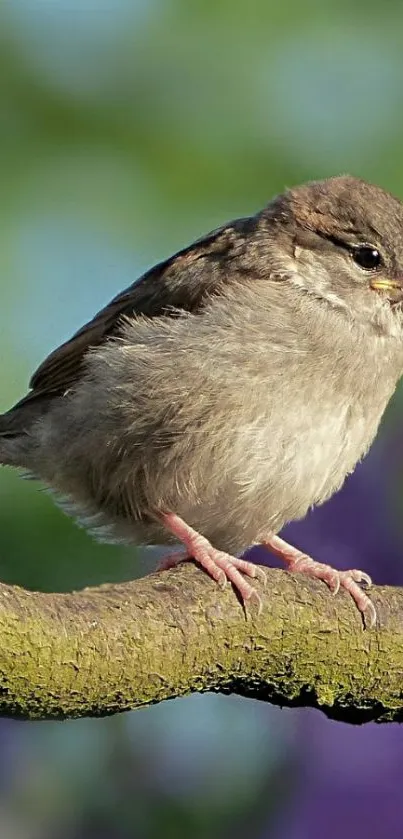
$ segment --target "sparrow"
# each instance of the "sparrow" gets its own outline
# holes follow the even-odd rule
[[[258,543],[283,559],[288,570],[323,580],[335,594],[341,586],[349,592],[367,626],[376,624],[376,610],[365,589],[372,581],[363,570],[338,571],[286,543],[278,534],[285,523],[304,517],[308,509],[331,498],[371,446],[384,411],[403,371],[403,204],[379,187],[347,175],[288,189],[255,215],[225,224],[149,270],[46,358],[32,377],[28,394],[0,418],[0,463],[25,470],[53,490],[57,500],[99,539],[141,545],[183,545],[183,549],[163,558],[161,569],[192,558],[221,586],[231,581],[243,604],[262,602],[252,579],[264,576],[264,570],[241,557],[247,547]]]

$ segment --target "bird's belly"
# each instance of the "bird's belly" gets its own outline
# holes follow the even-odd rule
[[[332,496],[342,485],[345,479],[354,469],[357,463],[367,452],[375,436],[385,406],[384,402],[376,415],[366,416],[359,406],[340,406],[339,411],[321,411],[305,428],[300,426],[296,431],[293,439],[289,439],[283,449],[284,455],[280,460],[275,482],[268,482],[266,495],[268,508],[267,513],[268,522],[274,531],[278,531],[286,522],[304,517],[310,507],[322,503]]]
[[[259,445],[255,435],[249,446],[244,436],[244,458],[237,457],[238,464],[243,463],[243,469],[238,465],[237,473],[228,471],[216,509],[204,504],[190,513],[191,522],[222,549],[239,552],[252,543],[262,541],[269,532],[278,532],[285,523],[304,517],[310,507],[322,503],[341,487],[346,477],[368,450],[375,435],[385,404],[374,416],[366,417],[359,407],[341,406],[338,412],[333,409],[328,415],[324,409],[309,423],[304,424],[299,417],[294,429],[290,428],[286,437],[283,429],[276,434],[266,429],[265,439]]]
[[[326,500],[341,486],[345,478],[368,449],[374,437],[387,400],[384,398],[377,411],[372,410],[368,417],[358,401],[353,405],[342,403],[337,407],[331,400],[327,409],[325,399],[319,399],[316,412],[311,404],[309,411],[295,410],[294,415],[285,422],[283,412],[276,418],[261,417],[260,421],[234,430],[229,444],[221,450],[217,446],[208,464],[201,468],[196,436],[193,445],[194,459],[188,455],[192,447],[186,447],[186,457],[170,458],[166,464],[158,460],[149,473],[149,482],[144,479],[145,471],[138,470],[129,489],[126,481],[124,492],[136,497],[140,492],[145,501],[139,516],[119,515],[118,509],[133,509],[130,499],[121,504],[123,483],[117,480],[115,485],[121,492],[116,504],[109,492],[107,505],[97,499],[93,505],[78,504],[80,518],[98,538],[145,544],[165,544],[173,541],[158,521],[156,514],[161,509],[171,510],[179,515],[221,549],[237,554],[253,543],[261,541],[272,531],[278,532],[287,521],[302,518],[310,507]]]
[[[277,435],[266,424],[248,435],[243,432],[231,448],[227,462],[212,462],[210,478],[196,498],[179,493],[174,511],[205,536],[218,548],[234,553],[239,553],[255,542],[263,541],[270,532],[278,532],[286,522],[303,517],[311,506],[325,501],[341,486],[345,478],[368,449],[376,432],[382,410],[375,420],[368,421],[359,410],[346,407],[328,415],[323,411],[315,421],[303,426],[299,418],[298,426],[285,437],[283,428]],[[136,539],[144,543],[164,543],[170,541],[163,529],[151,522],[136,523]]]

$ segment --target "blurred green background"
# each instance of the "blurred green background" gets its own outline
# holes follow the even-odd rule
[[[256,211],[275,193],[300,181],[347,172],[373,180],[403,198],[403,5],[397,0],[384,3],[311,0],[280,3],[270,0],[98,0],[4,0],[0,7],[0,358],[0,409],[4,410],[25,391],[30,373],[47,353],[153,263],[230,218]],[[304,816],[298,817],[300,832],[284,826],[285,813],[296,807],[309,747],[301,742],[301,722],[330,744],[334,725],[300,712],[283,712],[246,700],[206,696],[181,700],[113,719],[59,724],[0,723],[0,838],[7,839],[125,839],[129,837],[304,837]],[[61,590],[132,577],[145,571],[134,550],[96,545],[55,507],[47,494],[5,469],[0,472],[0,579],[43,590]],[[324,836],[313,820],[308,836]]]

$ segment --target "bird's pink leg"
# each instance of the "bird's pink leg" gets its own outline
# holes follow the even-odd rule
[[[253,586],[244,577],[259,578],[263,583],[267,580],[264,572],[259,566],[216,549],[212,546],[208,540],[191,527],[182,519],[175,514],[167,514],[162,516],[162,521],[164,525],[184,546],[186,550],[181,553],[171,554],[161,560],[158,566],[159,571],[172,567],[183,561],[194,559],[223,589],[229,580],[241,596],[243,603],[254,600],[260,613],[262,606],[261,597]]]
[[[366,625],[372,628],[376,623],[376,613],[375,606],[359,584],[364,583],[366,587],[371,587],[372,581],[368,574],[360,570],[354,570],[339,571],[326,564],[318,562],[294,547],[276,535],[272,535],[262,544],[287,564],[288,570],[295,573],[302,573],[325,582],[329,587],[333,594],[337,594],[341,586],[346,589],[350,594],[359,610],[364,616]]]

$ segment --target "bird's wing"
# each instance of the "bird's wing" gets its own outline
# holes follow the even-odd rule
[[[177,315],[178,311],[198,312],[209,296],[217,292],[229,277],[231,258],[241,252],[245,245],[244,227],[250,220],[237,220],[229,225],[214,231],[150,270],[137,281],[116,297],[70,339],[51,353],[34,373],[30,382],[30,391],[18,405],[39,397],[45,398],[64,393],[77,381],[82,370],[84,357],[88,350],[103,343],[111,336],[118,334],[125,316],[143,315],[150,317]]]

